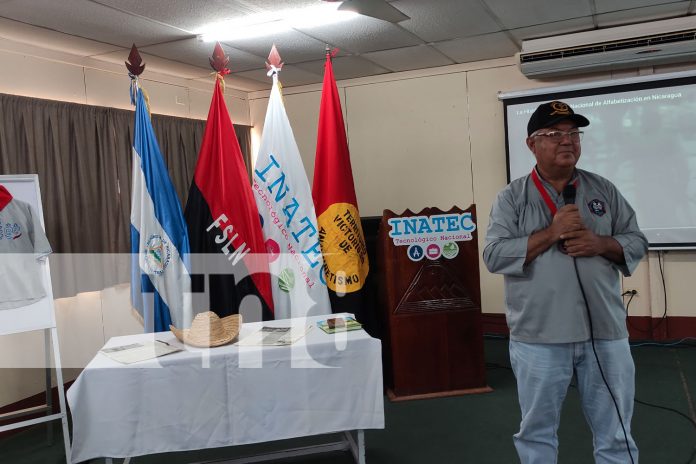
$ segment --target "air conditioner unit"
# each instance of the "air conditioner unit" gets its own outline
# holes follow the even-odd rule
[[[648,66],[692,61],[696,63],[696,15],[660,21],[590,31],[546,38],[523,41],[521,51],[518,55],[521,72],[527,77],[537,78]]]

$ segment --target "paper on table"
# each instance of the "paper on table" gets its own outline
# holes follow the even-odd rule
[[[136,343],[108,348],[100,350],[101,353],[118,362],[125,364],[129,364],[166,355],[182,350],[167,343],[159,340],[149,342]]]
[[[311,328],[311,326],[274,327],[270,327],[264,326],[259,330],[249,335],[237,342],[237,345],[244,346],[252,345],[275,346],[285,346],[290,345],[302,338]]]

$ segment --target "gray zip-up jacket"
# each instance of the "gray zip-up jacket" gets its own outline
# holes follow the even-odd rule
[[[628,277],[647,251],[648,241],[638,227],[635,212],[613,184],[604,177],[576,168],[577,191],[576,202],[585,225],[596,234],[614,237],[623,248],[625,264],[619,265],[601,256],[576,258],[578,275],[573,264],[573,258],[563,253],[558,246],[552,246],[525,266],[528,237],[533,233],[548,227],[552,220],[551,213],[530,175],[515,180],[499,193],[492,207],[483,255],[484,261],[490,272],[504,274],[506,313],[511,339],[531,343],[568,343],[588,340],[590,336],[587,313],[578,278],[582,283],[587,298],[596,339],[619,339],[628,337],[625,320],[626,314],[622,299],[619,271]],[[564,199],[549,183],[542,180],[542,184],[558,208],[563,207]]]

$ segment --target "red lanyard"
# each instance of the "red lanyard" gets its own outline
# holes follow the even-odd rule
[[[6,188],[2,185],[0,185],[0,210],[4,209],[5,206],[11,201],[13,197],[12,196]]]
[[[551,213],[552,217],[556,215],[557,209],[555,202],[551,198],[548,192],[542,183],[539,177],[535,168],[532,169],[531,176],[533,181],[542,198],[546,204]],[[577,187],[578,181],[576,180],[572,183]]]

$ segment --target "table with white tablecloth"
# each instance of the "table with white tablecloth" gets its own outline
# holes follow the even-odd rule
[[[311,327],[304,337],[290,346],[239,346],[234,344],[210,349],[186,347],[183,351],[158,358],[128,365],[120,364],[99,352],[70,388],[67,395],[73,421],[72,461],[79,462],[98,457],[129,457],[157,453],[231,446],[353,430],[384,428],[381,343],[361,330],[330,335],[317,328],[316,322],[326,316],[260,323],[243,324],[239,338],[243,339],[265,325]],[[184,348],[170,332],[113,337],[104,347],[121,346],[155,339]]]

